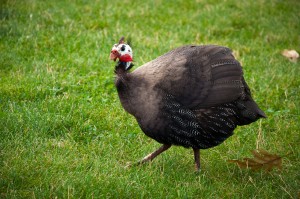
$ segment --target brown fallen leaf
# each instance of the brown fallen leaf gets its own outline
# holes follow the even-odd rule
[[[251,168],[249,169],[256,170],[263,169],[267,171],[271,171],[272,169],[276,167],[280,170],[282,169],[282,157],[279,156],[275,154],[272,154],[262,149],[257,149],[259,150],[253,150],[252,153],[254,157],[252,158],[244,158],[243,161],[239,160],[228,160],[228,162],[236,163],[240,168]]]
[[[299,57],[299,55],[297,51],[293,50],[289,50],[285,49],[286,50],[283,50],[281,54],[286,57],[292,62],[297,62],[297,60]]]

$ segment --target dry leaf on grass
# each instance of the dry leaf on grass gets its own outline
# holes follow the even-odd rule
[[[286,57],[292,62],[297,62],[297,60],[299,57],[299,55],[297,51],[293,50],[289,50],[285,49],[286,50],[283,50],[281,54]]]
[[[249,168],[253,170],[256,170],[263,169],[267,171],[271,171],[274,167],[277,167],[280,171],[282,168],[282,157],[279,156],[275,154],[271,154],[268,152],[262,149],[257,149],[259,150],[253,150],[252,153],[254,157],[252,158],[244,158],[243,161],[239,160],[227,160],[230,162],[235,163],[241,168]]]

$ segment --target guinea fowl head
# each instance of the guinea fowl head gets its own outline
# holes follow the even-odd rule
[[[127,69],[131,68],[133,59],[133,54],[132,50],[130,46],[124,42],[124,37],[122,37],[119,42],[119,43],[113,45],[110,55],[110,59],[116,61],[118,58],[119,60],[119,62],[125,64],[126,66],[125,70],[129,70]]]

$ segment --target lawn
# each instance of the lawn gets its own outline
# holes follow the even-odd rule
[[[117,1],[95,0],[53,0],[49,1],[27,0],[22,2],[15,0],[0,0],[1,7],[0,14],[0,198],[275,198],[300,198],[300,64],[291,62],[280,54],[285,49],[294,49],[300,52],[300,2],[296,0],[270,0],[244,1],[192,0],[162,1],[129,0]],[[124,168],[128,162],[135,162],[161,145],[143,134],[134,118],[123,110],[114,87],[114,63],[108,59],[111,47],[123,36],[132,38],[135,68],[174,48],[187,44],[216,44],[230,47],[243,66],[246,79],[259,106],[264,110],[268,117],[250,125],[236,128],[234,135],[218,147],[201,151],[202,172],[196,174],[194,170],[192,150],[174,146],[150,164],[128,168]],[[270,172],[241,169],[227,160],[251,157],[251,150],[259,148],[265,149],[284,158],[282,171],[276,170]]]

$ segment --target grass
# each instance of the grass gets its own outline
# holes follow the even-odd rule
[[[83,0],[58,0],[46,1],[30,0],[20,3],[16,0],[1,1],[0,23],[0,198],[277,198],[298,198],[300,191],[300,138],[299,134],[300,80],[300,63],[291,63],[279,53],[284,49],[296,49],[299,53],[300,33],[300,4],[297,0],[220,1],[215,0],[181,1],[162,1],[126,0],[113,2],[104,0],[87,1]],[[202,170],[200,174],[193,173],[193,151],[175,146],[148,165],[124,169],[125,163],[136,161],[160,145],[144,135],[133,118],[122,109],[113,82],[113,64],[108,58],[111,47],[123,35],[132,37],[135,56],[135,65],[139,66],[176,47],[186,44],[217,44],[227,46],[233,49],[243,64],[246,80],[251,88],[255,99],[269,118],[247,126],[237,128],[234,135],[221,145],[201,152]],[[240,159],[251,155],[250,151],[258,147],[283,156],[283,170],[270,172],[242,170],[227,161],[229,159]]]

